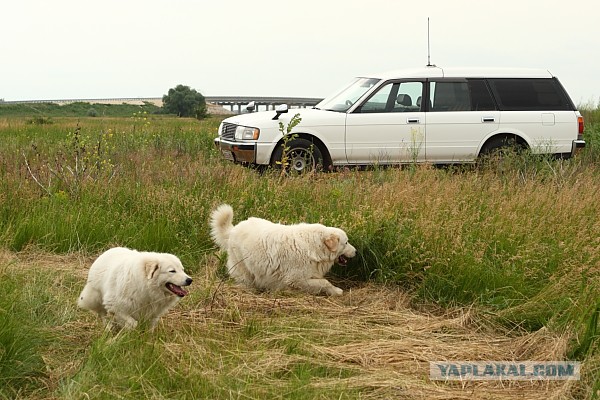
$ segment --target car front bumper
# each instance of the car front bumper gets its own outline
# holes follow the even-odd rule
[[[214,143],[216,147],[221,153],[225,159],[235,162],[246,163],[256,163],[256,143],[241,143],[224,140],[220,137],[214,138]]]

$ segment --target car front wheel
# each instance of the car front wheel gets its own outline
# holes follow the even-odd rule
[[[273,156],[273,161],[272,165],[277,168],[281,168],[290,173],[301,174],[309,172],[321,170],[323,167],[323,157],[321,152],[316,144],[306,139],[301,138],[297,138],[288,141],[284,141],[276,150]]]

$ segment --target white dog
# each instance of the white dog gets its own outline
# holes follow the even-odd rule
[[[233,211],[230,205],[224,204],[212,212],[211,219],[211,234],[214,242],[228,254],[227,268],[230,275],[240,284],[261,290],[276,290],[288,287],[302,290],[312,294],[340,295],[344,292],[323,277],[336,262],[344,267],[349,259],[356,255],[356,250],[348,241],[347,235],[343,230],[318,224],[281,225],[259,218],[250,218],[233,226]]]
[[[79,307],[96,312],[105,320],[108,315],[112,315],[116,323],[127,329],[135,328],[140,322],[148,322],[151,328],[155,327],[160,317],[164,314],[189,292],[181,287],[191,285],[192,279],[184,271],[181,261],[174,255],[165,253],[141,252],[121,247],[116,247],[108,250],[99,256],[90,268],[87,283],[79,296],[78,303]]]

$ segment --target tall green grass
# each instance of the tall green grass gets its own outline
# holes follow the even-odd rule
[[[596,258],[589,245],[596,240],[598,205],[598,167],[590,153],[597,151],[593,143],[580,158],[568,161],[526,160],[509,172],[481,171],[460,172],[428,168],[355,171],[283,179],[276,173],[260,174],[222,161],[211,143],[219,120],[198,121],[155,118],[150,121],[124,120],[67,120],[33,130],[10,121],[3,131],[2,188],[0,212],[1,244],[17,252],[31,245],[55,252],[83,251],[93,254],[113,244],[181,253],[195,264],[213,247],[208,236],[207,219],[211,209],[222,201],[233,204],[238,220],[254,215],[284,222],[311,221],[343,226],[362,251],[350,274],[363,279],[390,281],[417,288],[438,301],[482,301],[503,309],[535,294],[548,278],[578,265],[592,265]],[[80,140],[75,147],[70,138],[76,129],[80,129]],[[72,172],[86,163],[86,170],[78,175]],[[65,177],[56,176],[60,169]]]
[[[575,159],[567,160],[527,157],[513,159],[506,169],[439,169],[426,166],[338,172],[286,178],[275,172],[260,173],[223,161],[211,143],[220,119],[200,121],[155,117],[57,119],[53,124],[32,126],[18,119],[0,119],[0,246],[18,253],[31,247],[58,254],[78,252],[92,257],[110,246],[121,245],[144,250],[167,251],[178,255],[192,274],[203,274],[207,259],[216,252],[209,236],[208,218],[212,208],[225,201],[234,207],[236,222],[252,215],[286,223],[319,222],[344,228],[359,254],[347,268],[334,268],[333,273],[351,282],[369,281],[402,286],[415,295],[417,301],[449,307],[475,304],[483,313],[504,324],[533,331],[544,327],[573,334],[569,354],[598,367],[600,356],[598,341],[598,295],[600,288],[600,129],[594,124],[586,126],[587,149]],[[142,354],[154,351],[151,343],[127,335],[111,343],[99,341],[72,381],[61,384],[64,395],[100,369],[111,376],[98,377],[131,388],[130,396],[152,395],[156,389],[144,378],[164,374],[169,361],[160,359],[153,365],[131,365],[140,375],[140,382],[118,381],[117,375],[133,349]],[[224,394],[208,380],[179,378],[189,387],[209,393]],[[311,365],[298,364],[297,378],[321,373]],[[160,392],[193,399],[167,382]],[[103,393],[97,398],[109,398],[112,393]],[[242,383],[222,382],[220,387]],[[81,392],[93,389],[83,386]]]
[[[45,365],[40,351],[49,341],[45,334],[39,330],[37,325],[27,317],[30,312],[26,295],[21,292],[22,281],[6,274],[0,268],[0,330],[0,399],[14,399],[23,394],[32,392],[41,387],[44,376]]]

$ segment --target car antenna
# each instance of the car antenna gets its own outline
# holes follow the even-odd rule
[[[427,63],[427,67],[435,67],[435,64],[431,64],[430,45],[430,25],[429,20],[430,22],[429,16],[427,19],[427,51],[428,55],[427,58],[428,62]]]

